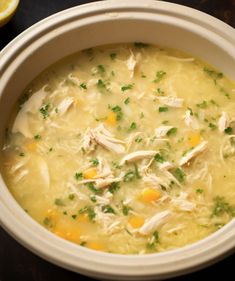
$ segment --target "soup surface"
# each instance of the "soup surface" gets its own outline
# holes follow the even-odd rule
[[[235,184],[234,180],[235,164],[235,85],[222,74],[199,60],[181,52],[140,43],[112,45],[85,50],[60,62],[48,69],[32,82],[21,97],[10,122],[3,150],[3,161],[5,181],[15,198],[28,214],[50,231],[63,238],[92,249],[121,254],[137,254],[159,252],[190,244],[209,235],[230,221],[235,216]]]

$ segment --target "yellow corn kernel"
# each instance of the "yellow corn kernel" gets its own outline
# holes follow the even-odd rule
[[[80,222],[88,222],[89,220],[88,215],[84,213],[85,214],[81,214],[79,215],[77,220]]]
[[[201,141],[201,137],[199,133],[193,133],[189,134],[188,138],[188,142],[190,146],[190,147],[194,147],[197,146],[200,142]]]
[[[31,152],[36,152],[38,143],[36,142],[29,142],[25,144],[25,149]]]
[[[95,168],[90,168],[86,170],[83,172],[83,177],[86,179],[92,179],[96,177],[97,175],[97,169]]]
[[[114,112],[110,112],[107,117],[106,122],[108,125],[115,126],[117,122],[116,118],[116,114]]]
[[[128,222],[129,222],[130,225],[134,228],[139,228],[143,225],[145,220],[144,219],[144,218],[136,216],[134,216],[130,218]]]
[[[157,200],[161,197],[161,195],[160,191],[156,190],[152,188],[147,188],[143,189],[143,190],[141,194],[141,200],[147,203],[150,203]]]
[[[99,251],[104,251],[104,246],[101,244],[97,242],[88,242],[86,245],[88,248]]]

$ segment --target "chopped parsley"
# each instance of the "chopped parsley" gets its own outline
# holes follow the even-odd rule
[[[86,90],[87,89],[87,85],[84,83],[82,83],[78,86],[81,88]]]
[[[45,217],[43,221],[43,224],[48,227],[52,227],[52,222],[50,218],[46,217]]]
[[[137,128],[137,124],[134,122],[132,122],[129,129],[131,130],[135,130]]]
[[[86,206],[84,207],[79,210],[79,214],[87,214],[90,221],[94,222],[95,220],[96,214],[93,207],[91,206]]]
[[[166,73],[165,71],[159,70],[161,71],[157,71],[156,75],[156,79],[153,81],[156,83],[158,83],[165,77]]]
[[[170,109],[168,107],[164,106],[163,107],[159,107],[158,110],[160,113],[162,112],[166,112]]]
[[[214,70],[209,69],[206,67],[204,67],[203,70],[208,76],[212,78],[215,84],[216,84],[218,79],[222,79],[223,77],[223,73],[214,71]]]
[[[215,124],[211,123],[209,123],[208,127],[212,130],[213,130],[217,129],[217,126]]]
[[[102,193],[102,189],[97,189],[94,184],[90,182],[91,183],[87,183],[85,184],[92,193],[93,191],[93,193],[98,195]]]
[[[133,84],[127,84],[121,87],[121,91],[124,91],[122,92],[129,90],[131,90],[133,88]]]
[[[39,109],[40,114],[41,113],[43,117],[43,119],[47,119],[45,118],[49,117],[49,112],[50,104],[49,103],[44,105]]]
[[[97,72],[100,76],[104,76],[104,75],[106,71],[104,66],[102,65],[98,65],[97,68]]]
[[[159,153],[157,153],[154,157],[154,158],[157,162],[161,163],[165,162],[165,160],[163,156]]]
[[[231,135],[233,134],[233,130],[232,127],[227,127],[224,131],[226,134]]]
[[[138,136],[135,140],[136,143],[138,143],[142,142],[143,139],[139,137]]]
[[[55,205],[60,206],[65,206],[65,205],[62,199],[58,198],[56,198],[54,202]]]
[[[120,185],[119,182],[115,182],[111,183],[111,184],[109,188],[108,187],[109,192],[113,194],[119,190],[120,189]]]
[[[166,135],[169,136],[175,135],[177,133],[177,129],[178,128],[174,127],[172,128],[168,131]]]
[[[129,97],[125,99],[124,104],[128,105],[130,102],[130,98]]]
[[[22,152],[20,153],[19,154],[20,157],[24,157],[25,155],[26,154]]]
[[[81,172],[76,172],[74,176],[76,180],[81,180],[83,177],[83,173]]]
[[[116,105],[117,106],[111,107],[111,109],[116,115],[116,120],[119,121],[123,118],[123,114],[122,109],[120,106]]]
[[[195,105],[199,108],[204,109],[206,109],[208,106],[208,104],[205,100],[200,103]]]
[[[42,137],[38,134],[34,136],[35,141],[36,140],[40,140],[41,138]]]
[[[117,54],[115,53],[110,53],[110,56],[111,60],[115,60],[117,56]]]
[[[158,231],[155,231],[153,234],[153,235],[150,240],[151,241],[147,243],[147,247],[149,250],[153,250],[160,241],[159,240],[159,235]]]
[[[128,216],[129,212],[131,209],[129,206],[125,205],[123,205],[122,208],[122,212],[124,216]]]
[[[105,213],[109,213],[116,214],[115,210],[109,205],[104,205],[106,206],[102,206],[102,211]]]
[[[187,109],[190,111],[190,115],[193,116],[193,110],[192,109],[188,107]]]
[[[139,172],[137,164],[134,164],[135,177],[138,179],[141,179],[141,176]]]
[[[91,165],[95,167],[99,165],[99,160],[96,158],[93,159],[89,161],[93,164]]]
[[[235,215],[235,208],[231,206],[228,202],[226,202],[225,198],[220,196],[218,196],[214,198],[214,205],[212,213],[212,216],[220,216],[226,214],[230,216],[230,217],[234,217]]]
[[[96,85],[97,85],[98,90],[102,93],[105,93],[103,92],[108,91],[107,86],[107,85],[103,80],[99,79]]]
[[[97,202],[96,196],[94,195],[90,195],[90,200],[95,203],[96,202]]]
[[[204,190],[199,188],[197,189],[196,190],[197,195],[198,194],[202,194],[204,191]]]
[[[131,170],[130,170],[124,175],[123,180],[125,182],[130,182],[134,180],[135,178],[135,172]]]
[[[71,201],[75,199],[75,194],[69,194],[68,198],[70,199],[68,200],[72,200]]]
[[[70,216],[75,220],[77,217],[77,216],[78,215],[74,214]]]
[[[185,180],[185,174],[182,169],[178,167],[179,168],[176,168],[173,172],[173,174],[177,180],[181,183],[183,183]]]

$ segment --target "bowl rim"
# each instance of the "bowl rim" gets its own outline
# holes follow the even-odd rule
[[[220,230],[197,242],[187,246],[174,250],[161,253],[140,256],[136,255],[123,255],[106,253],[102,253],[81,247],[55,236],[37,223],[24,212],[7,189],[2,178],[0,178],[0,186],[3,187],[0,191],[0,222],[2,227],[19,242],[33,252],[47,260],[68,269],[88,275],[100,277],[116,275],[120,278],[129,277],[145,277],[149,279],[158,277],[162,279],[174,275],[174,276],[201,268],[220,259],[222,255],[229,254],[235,247],[235,232],[233,229],[235,225],[235,221],[230,222]],[[220,37],[230,44],[234,49],[235,43],[235,30],[231,27],[219,20],[213,17],[191,8],[167,2],[161,2],[150,0],[138,0],[134,1],[122,0],[111,0],[105,1],[94,2],[67,9],[44,19],[32,26],[19,35],[4,48],[0,53],[0,76],[19,55],[26,46],[28,46],[44,34],[63,24],[83,18],[105,13],[109,14],[126,12],[130,13],[140,11],[147,13],[154,11],[158,13],[192,22],[199,25]],[[14,209],[10,207],[14,205]]]

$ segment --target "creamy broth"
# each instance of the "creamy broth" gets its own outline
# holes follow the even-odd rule
[[[234,180],[235,162],[235,85],[221,73],[197,59],[179,51],[139,43],[104,46],[86,50],[63,60],[49,68],[30,84],[21,97],[10,122],[3,150],[4,177],[8,187],[16,199],[29,215],[53,233],[63,238],[89,248],[113,253],[130,254],[140,254],[158,252],[178,248],[202,239],[220,228],[231,220],[235,214],[235,184]]]

